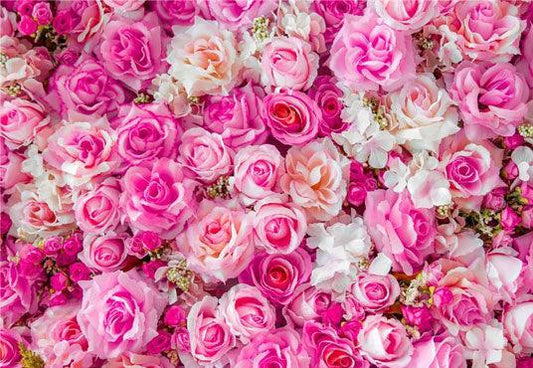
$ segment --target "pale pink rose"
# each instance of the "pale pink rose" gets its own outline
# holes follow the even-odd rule
[[[92,122],[64,122],[58,128],[48,139],[48,144],[42,155],[45,162],[53,168],[61,172],[66,183],[72,187],[86,183],[100,175],[111,172],[121,163],[116,151],[116,135],[110,128],[106,120],[102,118]]]
[[[7,191],[20,183],[29,183],[33,178],[28,174],[22,171],[22,162],[27,158],[22,155],[8,149],[4,142],[4,139],[0,137],[0,188]]]
[[[126,352],[142,352],[149,341],[157,335],[157,323],[166,305],[167,298],[156,290],[155,286],[150,284],[134,269],[125,273],[121,271],[94,276],[90,281],[80,281],[79,284],[83,290],[83,295],[81,308],[77,315],[77,321],[83,334],[86,338],[88,343],[88,351],[101,358],[115,358]]]
[[[195,183],[188,179],[184,178],[180,165],[166,158],[162,158],[153,162],[151,168],[136,166],[129,168],[122,179],[123,192],[120,198],[120,204],[125,217],[134,229],[148,231],[156,231],[163,239],[171,239],[181,232],[186,222],[193,214],[194,209],[193,194]]]
[[[143,17],[141,21],[135,21],[125,18],[112,19],[104,28],[102,39],[98,49],[100,58],[107,71],[116,79],[122,82],[135,91],[137,91],[143,87],[150,84],[151,79],[159,72],[162,65],[163,50],[161,37],[161,30],[155,13],[149,13]]]
[[[413,347],[405,328],[397,319],[388,319],[380,315],[372,315],[365,318],[358,337],[359,345],[362,356],[367,358],[370,362],[380,367],[395,368],[401,368],[406,367],[413,353]]]
[[[309,284],[303,284],[294,291],[295,296],[292,301],[283,308],[283,315],[290,325],[293,324],[297,327],[303,327],[306,321],[314,320],[315,321],[321,321],[323,318],[332,309],[340,307],[339,303],[334,302],[331,293],[322,291],[319,289]]]
[[[218,300],[212,296],[206,296],[192,306],[187,317],[187,328],[190,334],[190,352],[197,362],[205,366],[211,366],[215,363],[220,363],[221,366],[228,362],[228,358],[227,353],[235,346],[236,342],[235,337],[231,331],[229,326],[222,317],[218,308]]]
[[[134,11],[138,9],[143,6],[145,0],[103,0],[103,2],[114,10],[120,12],[127,12]]]
[[[120,220],[119,199],[121,191],[120,181],[115,178],[109,177],[95,188],[84,193],[77,199],[73,206],[77,224],[82,231],[89,233],[100,234],[111,230],[115,230],[119,224]]]
[[[59,306],[49,307],[42,316],[30,324],[32,340],[37,352],[44,358],[50,368],[62,368],[66,366],[70,366],[80,368],[86,368],[91,367],[93,360],[92,355],[87,353],[88,343],[80,328],[76,320],[76,316],[81,306],[73,303]]]
[[[276,312],[274,308],[260,292],[257,288],[244,284],[238,284],[233,287],[221,297],[219,303],[220,313],[223,317],[228,325],[232,334],[239,338],[245,345],[252,337],[262,334],[267,333],[275,327],[276,317]]]
[[[403,31],[415,32],[429,22],[434,17],[439,15],[438,8],[438,0],[418,0],[410,2],[395,2],[395,0],[374,0],[372,3],[374,9],[379,16],[383,19],[386,24],[395,29]]]
[[[458,104],[461,116],[464,121],[466,134],[469,139],[476,140],[487,138],[493,138],[499,135],[512,136],[515,132],[517,126],[522,123],[527,110],[526,104],[528,100],[529,88],[523,77],[517,73],[516,68],[511,64],[492,64],[488,63],[476,64],[465,62],[457,66],[452,84],[449,90],[452,97]]]
[[[235,169],[234,170],[233,185],[235,190],[239,195],[240,200],[246,205],[250,205],[271,195],[279,191],[279,180],[284,171],[283,157],[275,146],[268,144],[244,147],[237,151],[234,160]]]
[[[261,99],[264,94],[263,90],[259,87],[254,85],[250,82],[243,87],[233,89],[230,95],[226,96],[217,95],[209,97],[203,112],[203,118],[204,126],[209,130],[216,133],[221,134],[225,144],[234,149],[244,147],[251,144],[261,144],[266,140],[268,133],[266,129],[264,121],[260,113],[263,105]]]
[[[57,10],[63,12],[63,16],[70,24],[73,29],[68,29],[69,38],[80,44],[87,44],[94,36],[100,32],[104,23],[104,8],[101,0],[85,0],[81,1],[59,0],[57,4]]]
[[[22,368],[22,365],[20,363],[21,358],[19,346],[19,343],[23,343],[24,341],[16,330],[10,329],[0,328],[0,368]]]
[[[466,368],[467,366],[466,359],[462,345],[454,338],[450,336],[437,336],[417,341],[414,345],[414,350],[412,358],[409,364],[409,368]]]
[[[159,355],[150,355],[138,354],[130,352],[126,352],[119,357],[114,359],[108,360],[101,368],[169,368],[176,367],[170,363],[168,359]]]
[[[275,0],[263,0],[249,1],[231,0],[227,1],[209,0],[200,0],[199,3],[204,18],[217,21],[225,28],[234,31],[238,31],[249,28],[255,18],[262,16],[269,18],[277,8],[278,4]]]
[[[517,69],[524,77],[527,81],[530,88],[533,88],[533,27],[530,27],[522,42],[522,47],[521,58],[517,64]]]
[[[179,152],[178,161],[182,164],[184,174],[191,179],[195,179],[204,183],[213,183],[221,176],[229,174],[233,169],[232,160],[233,152],[227,148],[223,141],[222,136],[218,134],[209,132],[202,128],[196,127],[188,130],[183,134],[181,143],[178,148]]]
[[[0,37],[7,36],[11,37],[14,36],[16,29],[16,13],[8,11],[4,6],[0,10]]]
[[[163,1],[157,0],[148,0],[151,7],[157,14],[159,16],[160,22],[164,28],[170,31],[173,25],[184,26],[192,25],[196,16],[198,15],[200,10],[197,2],[188,0],[167,0]]]
[[[533,353],[533,298],[527,295],[524,299],[519,301],[515,304],[505,310],[503,319],[503,323],[505,334],[513,346],[515,353],[526,355]]]
[[[49,123],[50,119],[45,110],[41,105],[20,98],[16,98],[10,101],[3,101],[0,110],[0,136],[5,139],[5,143],[9,148],[14,149],[30,144],[37,134]]]
[[[515,256],[516,252],[508,248],[497,248],[486,254],[486,267],[490,285],[500,295],[502,299],[510,303],[514,300],[523,281],[521,275],[524,268],[523,262]]]
[[[154,103],[141,105],[133,104],[121,107],[116,119],[111,123],[116,124],[117,140],[117,150],[127,166],[138,165],[142,163],[149,163],[153,160],[162,157],[175,158],[177,150],[177,143],[181,134],[181,128],[176,120],[168,109],[165,104]]]
[[[195,96],[207,94],[218,94],[228,92],[235,86],[242,63],[237,52],[237,43],[234,34],[227,30],[221,28],[219,23],[202,20],[201,18],[196,18],[193,26],[175,36],[170,43],[167,60],[170,64],[169,74],[181,83],[189,96]]]
[[[255,245],[266,250],[267,253],[273,254],[278,253],[287,254],[292,252],[299,247],[305,236],[307,229],[307,222],[304,212],[297,206],[291,203],[284,203],[285,201],[272,197],[261,200],[255,208],[256,212],[253,222],[253,232]]]
[[[79,254],[79,258],[85,265],[91,269],[106,273],[116,271],[122,267],[127,255],[127,251],[125,243],[126,234],[122,234],[116,235],[112,234],[100,235],[87,234],[84,238],[83,245],[83,251]]]
[[[388,307],[394,304],[400,293],[400,287],[397,280],[390,274],[384,275],[380,275],[368,273],[365,272],[358,275],[351,288],[351,295],[364,310],[376,313],[384,310]]]
[[[318,141],[314,141],[300,148],[296,147],[290,148],[285,159],[286,172],[280,180],[281,187],[285,193],[289,194],[294,202],[305,209],[309,220],[327,221],[338,214],[341,209],[343,200],[346,194],[346,183],[348,176],[349,164],[345,157],[340,155],[338,150],[329,138]]]
[[[249,344],[242,348],[236,360],[234,368],[247,368],[266,367],[270,366],[278,368],[303,368],[310,367],[310,359],[303,346],[300,341],[301,340],[299,334],[293,330],[286,327],[266,334],[260,334],[255,336]]]
[[[289,88],[297,90],[306,90],[311,86],[317,75],[319,60],[318,55],[311,51],[311,46],[306,42],[294,37],[276,37],[271,40],[263,50],[261,62],[262,70],[262,82],[265,87],[274,87]]]
[[[365,203],[366,207],[364,218],[367,229],[378,251],[383,253],[393,261],[393,270],[411,275],[420,270],[427,257],[435,251],[436,222],[433,210],[415,208],[408,193],[405,191],[399,194],[391,190],[376,190],[368,193]]]
[[[415,76],[415,52],[412,40],[407,32],[395,30],[384,23],[384,20],[371,11],[367,11],[363,16],[346,15],[342,28],[336,36],[331,49],[331,57],[329,61],[329,66],[339,81],[352,88],[359,90],[376,90],[381,87],[388,91],[394,90]]]

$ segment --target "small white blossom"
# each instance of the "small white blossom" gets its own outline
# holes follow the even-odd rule
[[[519,175],[518,176],[520,180],[525,181],[533,180],[533,150],[526,146],[520,146],[513,151],[511,155],[512,160],[518,168]]]

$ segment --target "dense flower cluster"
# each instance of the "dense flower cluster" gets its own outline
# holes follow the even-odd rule
[[[0,367],[26,368],[533,368],[533,2],[520,0],[3,0],[0,9]]]

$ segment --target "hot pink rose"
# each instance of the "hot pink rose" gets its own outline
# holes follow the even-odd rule
[[[397,319],[388,319],[380,315],[372,315],[367,317],[363,322],[362,329],[359,334],[358,339],[360,344],[361,354],[371,362],[379,367],[396,368],[402,368],[407,366],[413,353],[413,347],[405,328]]]
[[[16,98],[10,101],[3,101],[0,110],[0,136],[5,139],[5,143],[9,148],[14,149],[30,144],[40,130],[49,123],[50,120],[46,113],[46,111],[43,107],[36,103],[19,98]]]
[[[173,25],[185,26],[194,24],[194,19],[198,14],[200,10],[196,1],[184,0],[167,0],[163,1],[155,0],[149,0],[150,7],[155,10],[164,28],[170,30]]]
[[[248,214],[241,208],[229,202],[218,205],[212,201],[204,200],[200,205],[196,216],[197,220],[189,224],[179,243],[182,247],[182,252],[187,256],[188,266],[193,270],[197,272],[207,281],[219,280],[223,282],[230,278],[236,277],[249,263],[253,255],[254,249],[251,241],[252,229],[252,214]]]
[[[305,94],[301,92],[289,90],[288,92],[283,92],[267,95],[263,101],[264,102],[263,109],[261,113],[273,136],[282,143],[290,146],[297,145],[302,145],[309,142],[317,136],[319,123],[322,118],[321,111],[316,103]]]
[[[379,312],[394,304],[400,293],[400,287],[397,280],[391,274],[383,275],[379,275],[367,273],[360,273],[355,280],[354,284],[352,285],[350,297],[353,297],[359,305],[367,311],[372,312]]]
[[[104,9],[101,1],[97,0],[72,1],[70,0],[59,0],[57,4],[57,10],[62,13],[62,18],[61,23],[68,22],[68,26],[65,30],[74,41],[80,44],[84,44],[86,43],[101,30],[104,22]],[[54,27],[56,27],[55,19],[54,21]]]
[[[83,243],[83,250],[79,257],[82,262],[91,269],[103,272],[112,272],[120,269],[122,266],[127,255],[127,250],[125,244],[125,235],[120,235],[109,234],[105,235],[85,235]]]
[[[316,101],[322,112],[322,119],[319,124],[319,136],[330,136],[332,132],[339,133],[343,131],[348,127],[348,123],[343,121],[340,116],[341,112],[344,107],[341,101],[343,93],[335,84],[336,81],[334,77],[326,76],[317,77],[308,93],[310,98]]]
[[[297,90],[307,90],[312,84],[317,75],[319,61],[318,55],[312,52],[310,44],[295,37],[275,37],[266,46],[263,51],[261,64],[262,68],[262,83],[266,86],[289,88]]]
[[[235,337],[230,330],[230,328],[221,316],[217,307],[218,301],[215,297],[209,296],[205,296],[202,300],[193,305],[187,317],[187,328],[190,334],[190,351],[195,360],[204,365],[210,366],[215,363],[220,363],[221,366],[228,362],[227,354],[236,344]]]
[[[331,49],[331,57],[329,61],[329,67],[340,81],[348,86],[358,90],[377,90],[380,86],[389,91],[395,89],[413,77],[415,73],[415,53],[411,38],[407,32],[395,30],[384,23],[384,20],[371,11],[367,11],[363,16],[346,15],[343,26],[337,35]]]
[[[337,33],[342,26],[346,14],[358,15],[362,15],[367,5],[367,0],[327,0],[325,1],[312,1],[312,9],[321,16],[322,16],[327,26],[325,36],[326,42],[330,43],[334,38]]]
[[[120,183],[116,178],[108,177],[99,186],[92,190],[87,191],[78,198],[74,205],[74,210],[77,224],[82,231],[89,233],[100,234],[114,229],[118,226],[120,221],[119,198],[121,191]]]
[[[143,6],[145,0],[103,0],[103,2],[114,10],[120,12],[127,12],[134,11],[138,9]]]
[[[202,15],[207,19],[211,19],[215,20],[221,24],[226,28],[235,31],[248,28],[252,25],[254,18],[261,16],[269,17],[276,9],[277,3],[273,0],[265,0],[247,1],[243,2],[238,0],[223,1],[213,0],[200,0],[199,5],[202,11]]]
[[[243,87],[233,89],[230,95],[226,96],[217,95],[209,97],[208,101],[204,110],[203,122],[206,128],[211,131],[222,135],[225,144],[232,148],[241,148],[251,144],[261,144],[266,140],[268,133],[266,129],[264,121],[260,113],[263,105],[261,97],[265,94],[261,88],[250,83]]]
[[[364,219],[368,231],[378,251],[382,252],[393,261],[393,270],[411,275],[420,270],[426,258],[435,251],[435,243],[436,227],[434,211],[425,209],[415,209],[407,191],[398,194],[391,190],[376,190],[368,193],[365,203],[366,207]]]
[[[522,300],[519,301],[505,311],[503,321],[505,333],[509,340],[514,345],[514,351],[522,355],[533,354],[533,298],[529,296]]]
[[[155,13],[150,13],[143,17],[141,21],[135,21],[125,18],[111,20],[104,29],[101,43],[99,47],[99,54],[105,67],[112,76],[124,83],[136,92],[149,82],[159,71],[164,51],[161,44],[161,30]]]
[[[184,174],[190,178],[198,180],[205,183],[210,183],[214,182],[221,176],[229,174],[232,169],[232,160],[233,152],[228,149],[223,142],[222,136],[215,133],[211,133],[204,129],[198,127],[187,130],[182,137],[182,142],[179,147],[179,155],[178,160],[183,166]]]
[[[330,293],[322,291],[309,284],[305,284],[298,287],[294,292],[295,296],[291,302],[284,307],[283,312],[284,317],[289,323],[293,323],[297,327],[303,327],[304,323],[311,320],[320,321],[327,315],[328,311],[340,307],[339,303],[334,302]]]
[[[374,8],[377,14],[383,19],[386,24],[395,29],[403,31],[415,32],[426,24],[434,17],[438,15],[438,0],[418,0],[411,2],[396,2],[393,0],[378,0],[372,2]]]
[[[157,335],[156,329],[158,320],[166,306],[167,298],[156,290],[155,285],[149,285],[135,270],[126,273],[119,271],[95,276],[91,280],[78,282],[83,290],[83,296],[81,308],[77,315],[77,321],[83,334],[87,338],[88,346],[88,351],[101,358],[116,358],[126,351],[135,352],[141,352],[149,341]]]
[[[114,359],[108,360],[101,368],[171,368],[175,366],[170,363],[168,359],[162,356],[138,354],[130,352],[126,352],[119,357]]]
[[[409,368],[466,368],[467,366],[465,354],[462,345],[454,338],[450,336],[437,336],[431,338],[419,340],[414,345],[414,350],[412,358],[409,364]]]
[[[183,177],[181,168],[177,163],[166,158],[162,158],[153,162],[151,168],[136,166],[129,168],[123,178],[123,192],[120,199],[120,203],[126,217],[132,227],[139,230],[158,232],[163,239],[171,239],[181,232],[186,222],[193,214],[193,203],[192,196],[195,183]]]
[[[528,100],[529,88],[523,77],[517,73],[516,68],[510,64],[492,64],[488,63],[474,64],[464,61],[455,71],[454,79],[449,91],[452,97],[458,104],[461,115],[465,123],[465,131],[468,138],[474,140],[497,137],[497,135],[510,136],[514,134],[517,126],[522,123],[527,110],[526,104]]]
[[[19,343],[23,343],[23,340],[19,334],[15,330],[11,330],[2,328],[0,331],[0,368],[22,368],[20,361],[21,357],[19,347]]]

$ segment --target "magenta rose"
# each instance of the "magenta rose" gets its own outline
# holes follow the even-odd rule
[[[6,329],[2,328],[0,331],[0,368],[21,368],[22,366],[20,363],[21,357],[19,348],[19,344],[24,342],[19,334],[14,330]]]
[[[394,304],[400,293],[400,287],[397,280],[390,274],[384,275],[380,275],[368,273],[365,272],[358,275],[351,289],[351,293],[349,296],[354,298],[357,303],[366,311],[375,313],[381,311]]]
[[[526,104],[528,100],[529,88],[523,77],[517,73],[516,68],[511,64],[492,64],[488,63],[476,64],[465,62],[457,66],[452,84],[449,90],[452,97],[458,104],[460,113],[465,125],[465,133],[470,140],[478,140],[488,138],[493,138],[499,135],[506,136],[512,136],[515,132],[517,126],[522,123],[527,110]]]
[[[265,94],[261,88],[248,83],[243,87],[233,89],[230,95],[226,96],[218,95],[210,96],[203,112],[203,118],[204,126],[209,130],[221,135],[225,144],[230,147],[235,149],[244,147],[251,144],[261,144],[266,140],[268,133],[266,129],[264,121],[260,113],[263,105],[261,97]]]
[[[315,101],[302,92],[289,90],[290,91],[271,94],[265,97],[262,115],[273,136],[282,143],[290,146],[297,145],[302,145],[309,142],[317,136],[319,123],[322,119],[321,111]]]
[[[434,252],[435,246],[436,227],[434,211],[415,208],[407,192],[397,193],[391,190],[376,190],[368,193],[365,201],[366,207],[364,214],[364,219],[368,231],[378,251],[383,253],[393,261],[393,270],[411,275],[421,269],[426,258]]]
[[[316,79],[308,93],[310,98],[317,102],[318,105],[322,112],[322,119],[319,124],[319,136],[331,136],[332,133],[340,133],[348,128],[348,123],[343,121],[340,116],[341,112],[344,107],[341,98],[343,97],[343,93],[335,84],[336,81],[334,77],[326,76],[319,76]]]
[[[183,228],[186,221],[193,215],[193,201],[192,197],[195,183],[183,177],[181,167],[177,163],[166,158],[162,158],[153,162],[151,168],[136,166],[129,168],[122,179],[123,191],[120,198],[120,204],[126,218],[134,229],[148,231],[157,231],[162,238],[167,239],[175,237]]]
[[[367,5],[367,0],[327,0],[323,1],[312,1],[312,9],[324,19],[326,26],[325,38],[328,43],[332,42],[340,28],[341,28],[346,14],[359,15],[363,15],[365,9]]]
[[[103,272],[112,272],[120,269],[126,259],[127,253],[125,242],[126,235],[106,234],[108,235],[86,235],[83,242],[83,250],[80,254],[79,257],[82,262],[91,269]]]
[[[200,0],[198,3],[205,19],[215,20],[220,23],[223,27],[233,31],[249,28],[252,24],[254,18],[261,16],[269,17],[276,9],[278,4],[275,0],[263,0],[247,1],[231,0],[227,1],[211,0]]]
[[[466,368],[467,366],[465,354],[462,345],[454,338],[450,336],[437,336],[417,341],[414,345],[414,349],[412,358],[409,364],[409,368]]]
[[[194,18],[198,15],[200,10],[197,2],[188,0],[167,0],[163,1],[157,0],[149,0],[150,7],[155,11],[159,18],[164,28],[170,31],[173,25],[184,26],[188,26],[194,24]]]
[[[157,323],[166,305],[167,298],[156,290],[155,285],[150,285],[136,271],[132,270],[126,273],[119,271],[95,276],[91,280],[78,282],[83,290],[82,304],[77,316],[77,321],[83,334],[86,338],[88,343],[88,351],[101,358],[115,358],[126,352],[142,352],[148,342],[157,336]]]
[[[104,21],[104,8],[99,0],[72,1],[70,0],[60,0],[56,2],[58,12],[54,20],[53,24],[56,29],[60,26],[60,30],[66,33],[68,32],[71,39],[78,44],[82,45],[90,41],[102,28]],[[62,17],[57,22],[59,14]]]
[[[416,64],[414,47],[410,35],[406,32],[396,30],[385,24],[384,20],[371,11],[367,11],[363,16],[346,15],[343,26],[335,38],[330,53],[329,66],[339,81],[357,90],[376,90],[381,87],[388,91],[394,90],[415,76],[415,68]]]
[[[9,148],[14,149],[30,144],[37,134],[49,123],[50,119],[46,113],[46,110],[39,104],[20,98],[16,98],[10,101],[3,101],[0,108],[0,136],[5,139],[5,143]]]

